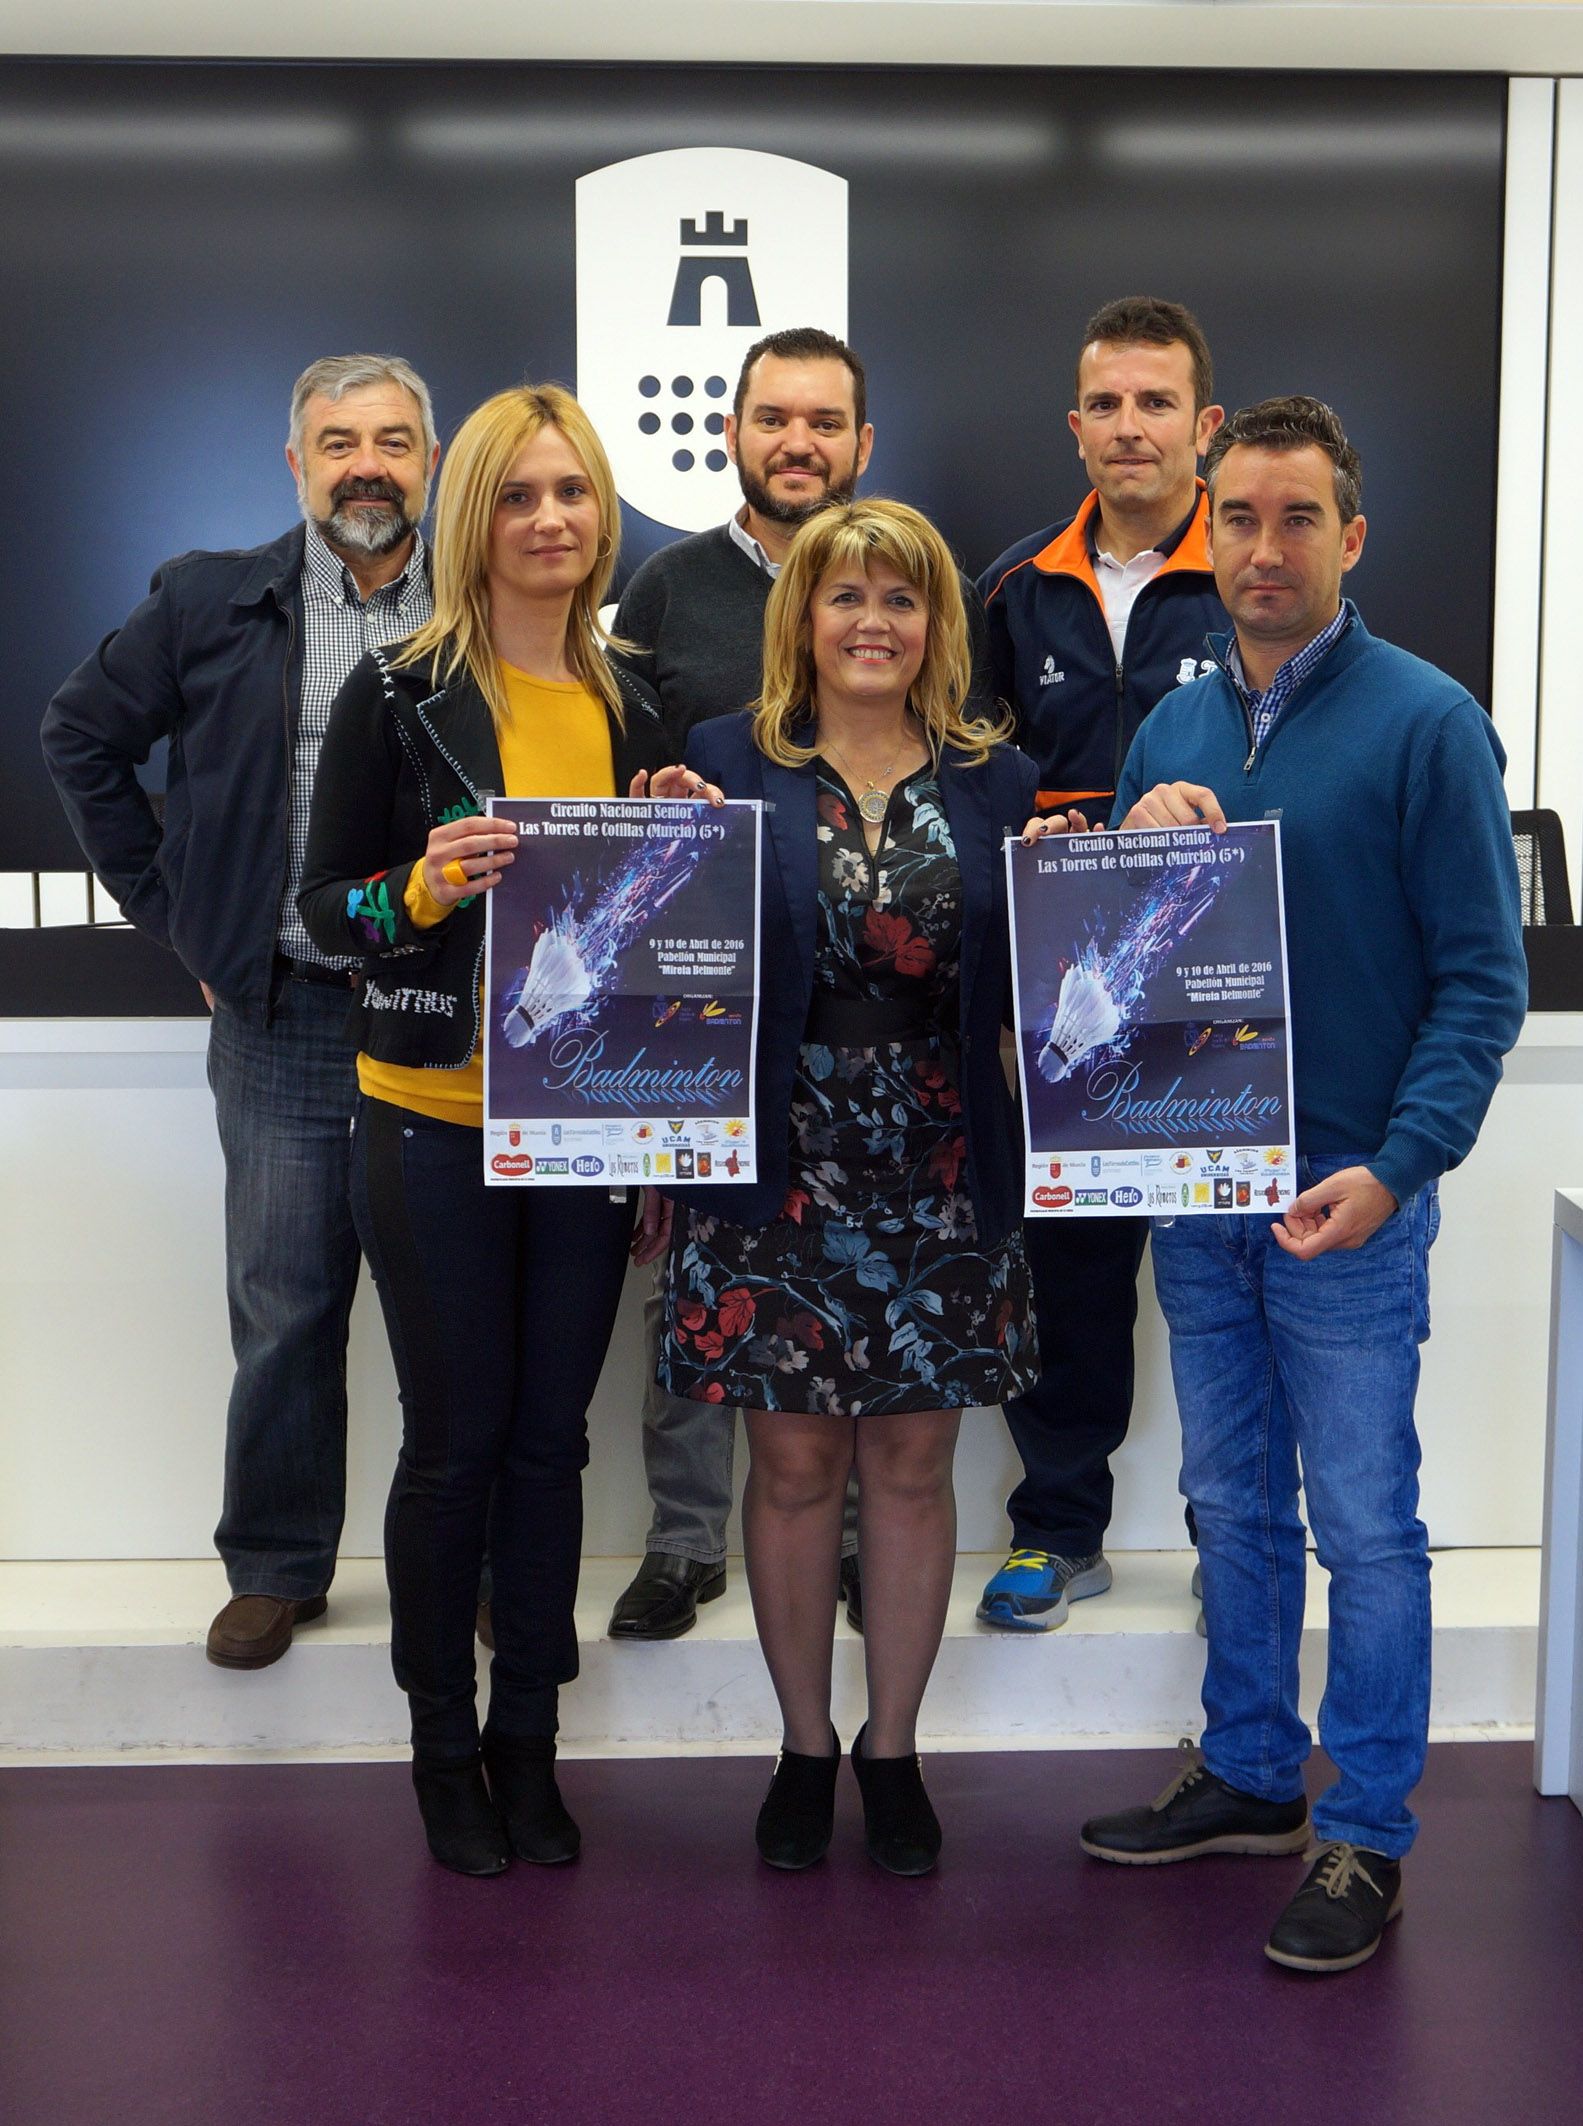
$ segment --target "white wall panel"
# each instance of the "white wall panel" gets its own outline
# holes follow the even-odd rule
[[[1490,709],[1508,756],[1506,783],[1509,802],[1516,810],[1534,805],[1538,747],[1539,633],[1544,574],[1545,412],[1548,384],[1555,83],[1544,80],[1517,80],[1509,86],[1502,306],[1501,375],[1498,454],[1493,665]]]
[[[991,65],[1357,68],[1547,74],[1583,71],[1583,19],[1575,7],[1508,0],[1245,0],[1234,8],[1213,0],[837,0],[610,0],[599,8],[573,8],[561,0],[477,0],[446,10],[427,0],[383,0],[377,10],[323,6],[323,0],[276,0],[269,8],[241,8],[224,0],[144,0],[137,7],[107,7],[104,0],[0,0],[0,45],[15,52],[60,55],[375,59],[484,58]]]
[[[1560,813],[1566,832],[1570,876],[1583,881],[1583,580],[1583,512],[1578,505],[1583,473],[1583,79],[1559,83],[1556,114],[1555,187],[1552,253],[1544,572],[1546,589],[1540,647],[1540,713],[1538,747],[1538,802]]]

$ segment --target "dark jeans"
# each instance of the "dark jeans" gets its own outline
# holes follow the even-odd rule
[[[208,1065],[225,1165],[226,1278],[235,1373],[227,1415],[223,1509],[215,1539],[233,1594],[305,1599],[324,1593],[333,1575],[345,1510],[346,1330],[359,1272],[359,1251],[348,1198],[351,1115],[357,1094],[354,1049],[346,1031],[350,998],[346,991],[284,980],[270,1025],[254,1024],[217,997],[210,1029]]]
[[[410,1700],[415,1753],[452,1760],[476,1749],[474,1618],[486,1541],[493,1569],[490,1729],[511,1736],[554,1734],[558,1687],[579,1671],[574,1611],[582,1535],[582,1471],[588,1460],[586,1413],[606,1354],[624,1276],[632,1209],[600,1188],[485,1188],[479,1130],[427,1118],[378,1100],[359,1101],[351,1191],[358,1229],[384,1309],[403,1407],[403,1439],[385,1518],[394,1675]]]
[[[1026,1474],[1007,1502],[1015,1547],[1041,1548],[1063,1556],[1084,1557],[1102,1549],[1112,1510],[1113,1482],[1108,1462],[1126,1438],[1133,1400],[1137,1278],[1150,1226],[1144,1218],[1086,1219],[1032,1218],[1025,1223],[1025,1243],[1033,1282],[1042,1374],[1032,1391],[1005,1405],[1005,1415]]]

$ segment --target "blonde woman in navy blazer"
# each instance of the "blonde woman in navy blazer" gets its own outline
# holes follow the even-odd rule
[[[756,1068],[759,1179],[751,1186],[689,1190],[672,1250],[659,1377],[675,1393],[744,1407],[752,1459],[744,1510],[745,1553],[759,1633],[785,1720],[785,1742],[756,1829],[761,1856],[782,1868],[812,1865],[829,1845],[840,1744],[830,1723],[831,1661],[843,1494],[856,1463],[870,1718],[852,1745],[872,1858],[897,1874],[933,1867],[941,1839],[916,1758],[916,1716],[941,1637],[955,1556],[954,1447],[962,1408],[1023,1392],[1038,1372],[1020,1219],[1020,1131],[998,1057],[1011,984],[1002,845],[1034,812],[1037,771],[997,727],[965,722],[969,643],[956,563],[928,520],[895,502],[865,501],[827,508],[801,530],[768,602],[762,699],[753,711],[703,724],[689,735],[690,765],[732,797],[764,800],[767,827],[761,901],[763,985]]]

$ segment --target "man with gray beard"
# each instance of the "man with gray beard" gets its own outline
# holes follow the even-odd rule
[[[353,962],[327,959],[308,938],[296,909],[314,775],[332,700],[366,651],[410,634],[432,614],[427,555],[418,529],[438,455],[429,390],[404,360],[351,354],[313,362],[293,387],[286,455],[305,523],[255,550],[184,553],[156,571],[148,597],[63,684],[49,705],[41,735],[48,767],[90,865],[131,922],[174,950],[199,983],[211,1012],[208,1068],[224,1157],[227,1288],[236,1371],[227,1414],[224,1502],[216,1539],[232,1593],[208,1631],[208,1659],[230,1669],[264,1668],[288,1650],[295,1624],[324,1612],[345,1510],[346,1330],[360,1262],[348,1201],[349,1129],[357,1087],[354,1050],[346,1032]],[[165,801],[156,808],[135,772],[162,739],[168,746]]]

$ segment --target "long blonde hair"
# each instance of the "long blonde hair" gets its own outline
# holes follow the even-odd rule
[[[497,728],[507,717],[507,701],[490,632],[488,565],[492,524],[498,497],[521,450],[549,425],[561,433],[586,472],[599,506],[599,538],[595,566],[574,592],[567,627],[565,658],[570,671],[624,728],[622,693],[603,652],[608,638],[597,615],[615,569],[620,540],[620,507],[608,458],[584,410],[570,392],[554,383],[513,387],[486,400],[461,424],[442,463],[436,494],[432,540],[434,610],[432,619],[406,641],[394,661],[405,666],[433,659],[438,676],[448,683],[465,667],[486,699]]]
[[[928,611],[924,658],[907,700],[937,764],[947,745],[978,765],[1010,734],[1011,722],[969,722],[963,715],[971,678],[970,644],[957,564],[940,533],[922,514],[895,500],[867,499],[828,506],[809,519],[798,532],[769,596],[765,620],[762,693],[753,707],[753,738],[761,753],[781,766],[805,764],[814,749],[805,730],[814,709],[816,680],[812,648],[811,606],[818,586],[832,570],[855,567],[866,575],[874,562],[886,564],[921,594]]]

